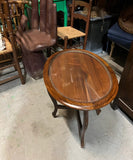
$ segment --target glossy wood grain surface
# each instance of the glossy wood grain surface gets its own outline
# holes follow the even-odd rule
[[[48,90],[48,91],[56,100],[69,107],[84,110],[89,110],[101,108],[112,101],[116,95],[118,90],[118,85],[117,80],[114,73],[107,63],[101,58],[98,56],[88,51],[84,50],[70,49],[72,50],[65,50],[57,53],[51,56],[47,61],[44,68],[44,81]]]

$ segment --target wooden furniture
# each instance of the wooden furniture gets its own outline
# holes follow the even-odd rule
[[[47,61],[44,67],[44,73],[43,71],[44,81],[46,86],[49,94],[54,104],[55,108],[54,113],[53,111],[53,116],[56,117],[56,113],[58,109],[65,108],[57,104],[57,101],[64,105],[64,106],[72,108],[77,110],[77,114],[79,129],[79,134],[81,138],[81,147],[84,147],[84,135],[87,128],[88,122],[88,110],[96,110],[99,115],[100,108],[105,106],[111,102],[115,97],[117,93],[118,89],[118,85],[116,77],[113,71],[105,61],[101,58],[93,53],[85,50],[73,49],[68,50],[60,51],[51,56]],[[81,122],[79,111],[80,110],[84,111],[83,125]]]
[[[64,14],[64,26],[67,26],[67,22],[68,16],[67,7],[66,0],[53,0],[54,3],[56,3],[56,8],[57,12],[62,11]],[[25,7],[25,14],[28,18],[29,24],[28,25],[30,29],[30,13],[32,9],[31,5],[26,4]],[[40,0],[38,0],[38,9],[40,15]]]
[[[68,48],[67,47],[68,40],[80,37],[84,37],[84,41],[83,48],[84,49],[86,48],[87,38],[89,26],[89,22],[91,10],[92,0],[88,3],[87,3],[83,1],[77,1],[73,0],[72,2],[71,17],[71,26],[63,27],[58,27],[57,29],[57,33],[58,37],[59,37],[64,40],[64,49]],[[75,28],[74,24],[74,20],[77,19],[85,21],[86,25],[85,28],[85,32],[80,31],[80,30]],[[84,13],[83,11],[75,11],[75,10],[78,5],[78,7],[80,6],[85,8],[88,10]]]
[[[26,83],[25,82],[24,76],[22,74],[19,63],[17,58],[17,54],[19,50],[18,49],[16,41],[14,35],[12,23],[9,10],[9,6],[8,1],[2,1],[4,0],[0,1],[0,18],[2,25],[2,29],[1,31],[4,37],[4,38],[6,45],[6,49],[2,51],[0,51],[0,55],[5,55],[9,53],[10,53],[11,61],[11,63],[9,65],[0,63],[0,70],[3,70],[12,66],[14,66],[15,70],[17,70],[18,74],[18,75],[11,76],[7,78],[0,80],[0,84],[2,84],[8,82],[17,78],[20,78],[22,84]],[[10,41],[7,40],[9,39]]]
[[[26,30],[25,27],[24,27],[27,21],[27,18],[24,14],[22,17],[21,22],[22,22],[21,26],[23,26],[16,35],[17,35],[17,40],[18,42],[21,46],[23,53],[23,60],[25,67],[25,68],[29,75],[33,77],[35,79],[37,79],[43,76],[43,67],[45,62],[45,58],[43,52],[43,50],[52,46],[56,43],[57,32],[56,17],[56,4],[53,3],[52,0],[41,0],[40,3],[40,16],[39,18],[38,7],[38,0],[32,0],[32,8],[31,27],[32,27],[31,30]]]
[[[130,49],[130,51],[127,58],[123,73],[122,73],[119,85],[119,90],[117,96],[114,101],[112,105],[113,108],[116,109],[119,107],[132,121],[133,119],[133,42],[132,45]]]
[[[107,33],[108,39],[112,42],[111,45],[111,49],[109,55],[110,53],[110,56],[111,58],[115,45],[116,44],[124,49],[128,51],[130,49],[132,41],[133,41],[133,34],[128,33],[123,30],[120,28],[118,23],[115,23],[108,31],[108,35]]]
[[[11,19],[13,28],[13,32],[14,36],[15,36],[17,29],[18,31],[18,27],[20,24],[20,20],[21,16],[24,12],[24,5],[29,2],[22,0],[24,1],[20,1],[8,0],[9,4],[10,14]],[[4,63],[8,63],[12,61],[11,57],[11,53],[6,53],[8,54],[1,54],[0,57],[0,64],[2,65]],[[2,32],[3,36],[6,37],[7,37],[7,34],[6,34],[8,31],[7,32],[8,28],[6,27],[4,27],[5,32],[3,32],[3,25],[0,24],[0,32]],[[22,57],[21,52],[17,52],[17,56],[20,60]]]
[[[30,52],[43,50],[43,49],[51,46],[55,44],[56,40],[56,5],[50,0],[41,0],[40,3],[40,16],[39,18],[38,7],[38,0],[33,0],[32,3],[32,10],[31,25],[32,28],[29,32],[28,30],[24,31],[20,29],[18,33],[17,31],[17,39],[21,46],[22,47],[23,47]],[[23,24],[21,24],[21,26],[26,23],[27,21],[27,17],[23,15],[21,21]],[[22,32],[24,33],[21,33]]]
[[[24,7],[26,3],[27,5],[28,1],[24,0],[15,0],[17,1],[13,0],[9,0],[10,15],[13,22],[14,27],[13,28],[15,32],[18,30],[18,26],[20,25],[20,21],[21,17],[24,13]]]

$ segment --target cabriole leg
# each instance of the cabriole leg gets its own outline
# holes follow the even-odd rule
[[[77,119],[79,131],[79,134],[81,142],[81,147],[84,148],[84,138],[85,132],[88,126],[88,111],[83,111],[83,124],[82,124],[79,111],[77,111]]]

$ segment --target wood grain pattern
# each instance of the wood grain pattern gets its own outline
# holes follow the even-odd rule
[[[1,84],[8,82],[17,78],[20,78],[22,84],[25,84],[25,79],[23,75],[22,76],[22,71],[21,71],[17,56],[18,49],[15,37],[13,31],[12,20],[10,14],[10,10],[8,1],[6,1],[2,0],[1,2],[0,0],[0,17],[2,24],[3,27],[2,27],[4,31],[3,34],[7,39],[8,37],[12,47],[12,55],[11,53],[12,59],[11,57],[12,63],[11,61],[13,67],[18,71],[18,75],[12,76],[12,74],[10,78],[3,79],[5,80],[0,81],[0,85]],[[3,70],[5,69],[5,65],[3,68],[3,65],[0,69]],[[9,67],[12,65],[6,65],[5,63],[7,69]],[[3,56],[3,52],[2,50],[2,54]],[[7,52],[4,53],[7,54]],[[10,54],[10,49],[9,52]],[[8,34],[5,34],[6,33]]]
[[[133,121],[133,43],[132,43],[127,59],[125,64],[124,69],[122,73],[119,85],[119,90],[117,96],[114,101],[112,106],[115,110],[116,109],[119,107],[122,111],[126,113],[129,118]]]
[[[105,61],[101,58],[93,53],[89,52],[90,51],[76,49],[66,50],[59,52],[58,52],[50,57],[47,61],[44,68],[44,81],[49,93],[53,96],[52,97],[61,103],[69,107],[81,110],[89,110],[98,109],[110,103],[115,97],[117,93],[118,89],[118,83],[115,75],[113,71]]]
[[[18,27],[20,24],[20,19],[22,14],[24,14],[24,5],[29,2],[24,0],[23,1],[19,0],[19,1],[12,0],[8,0],[9,4],[10,14],[11,19],[13,28],[13,33],[14,37],[16,32],[18,28]],[[9,35],[8,30],[5,19],[5,14],[3,14],[3,8],[1,4],[0,7],[0,20],[2,24],[1,26],[0,24],[0,31],[4,37],[7,37],[5,38],[9,39]],[[2,64],[6,62],[10,62],[12,61],[10,51],[9,54],[5,54],[4,56],[4,54],[0,54],[0,64]],[[22,57],[21,52],[18,52],[17,55],[17,56],[20,60]],[[9,50],[9,46],[8,44],[8,48]],[[3,53],[6,51],[4,49],[4,52]],[[7,53],[7,49],[6,52]]]

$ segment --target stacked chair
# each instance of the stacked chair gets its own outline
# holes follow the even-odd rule
[[[18,28],[20,22],[20,18],[23,12],[24,8],[24,3],[19,4],[16,2],[10,2],[10,4],[5,0],[1,0],[0,3],[0,31],[2,34],[3,40],[5,43],[6,48],[4,50],[0,51],[0,84],[2,84],[11,81],[15,79],[20,78],[22,84],[25,84],[25,76],[23,75],[19,64],[18,57],[19,56],[21,51],[19,47],[16,42],[16,39],[15,34]],[[17,72],[17,74],[12,76],[11,74],[4,76],[3,73],[5,69],[10,68],[10,67],[14,67],[14,71],[15,69]],[[2,78],[3,77],[5,78]]]

